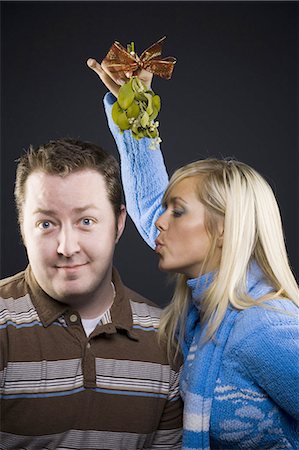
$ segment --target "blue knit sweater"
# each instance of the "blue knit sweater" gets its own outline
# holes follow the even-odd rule
[[[207,274],[200,279],[188,280],[191,296],[186,325],[186,336],[182,346],[185,362],[181,380],[181,393],[185,403],[184,416],[183,448],[187,450],[228,449],[299,449],[299,401],[298,310],[293,303],[287,300],[274,300],[266,302],[277,310],[260,307],[252,307],[241,312],[229,308],[214,340],[199,346],[198,344],[205,331],[200,325],[199,317],[200,303],[205,290],[213,278],[213,274]],[[149,150],[151,139],[146,138],[136,141],[128,130],[121,134],[111,119],[111,107],[116,99],[110,94],[106,94],[104,101],[109,125],[120,152],[122,177],[128,211],[141,235],[152,248],[158,232],[153,224],[162,212],[161,199],[168,182],[168,177],[160,150]],[[259,267],[253,261],[247,276],[247,291],[254,299],[273,291]]]

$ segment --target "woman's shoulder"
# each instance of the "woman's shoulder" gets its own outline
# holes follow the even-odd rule
[[[259,305],[247,308],[239,312],[237,315],[231,335],[231,340],[239,345],[246,341],[247,341],[249,337],[251,342],[264,340],[268,338],[270,339],[275,336],[286,334],[290,336],[298,336],[299,326],[298,316],[299,308],[290,300],[281,298],[279,299],[268,300]]]
[[[254,322],[253,325],[259,326],[260,321],[266,323],[276,325],[280,323],[282,324],[296,322],[298,323],[298,317],[299,309],[291,300],[284,298],[267,299],[264,302],[260,303],[255,306],[249,307],[239,312],[236,320],[243,323],[248,322]]]

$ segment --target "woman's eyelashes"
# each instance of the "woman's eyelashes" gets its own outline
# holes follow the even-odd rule
[[[185,210],[181,208],[173,208],[172,210],[172,214],[174,218],[178,218],[182,216],[184,214]]]
[[[171,201],[170,204],[165,203],[163,204],[164,212],[169,211],[174,218],[178,218],[182,216],[185,212],[185,210],[183,207],[174,205]]]

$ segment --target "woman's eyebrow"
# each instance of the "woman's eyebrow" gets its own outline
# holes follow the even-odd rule
[[[169,203],[175,203],[177,201],[181,201],[186,204],[189,203],[181,197],[180,196],[176,196],[174,197],[169,197]]]

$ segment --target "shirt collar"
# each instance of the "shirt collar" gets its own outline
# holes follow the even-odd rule
[[[123,284],[119,274],[117,270],[113,266],[112,276],[112,280],[114,284],[116,293],[115,298],[110,310],[111,314],[112,322],[117,330],[121,329],[127,331],[128,336],[133,339],[138,340],[136,332],[133,329],[133,322],[132,311],[130,303],[130,298],[127,287]]]
[[[42,289],[37,282],[29,264],[25,271],[25,280],[28,285],[30,291],[31,299],[37,311],[42,324],[46,327],[50,325],[61,316],[69,309],[69,306],[63,303],[57,301],[52,298],[44,291]]]
[[[124,285],[117,270],[113,266],[112,274],[112,278],[115,288],[115,298],[110,310],[112,321],[112,328],[103,324],[103,327],[109,328],[110,332],[117,332],[117,330],[125,330],[131,339],[138,340],[136,333],[133,329],[133,320],[128,291]],[[46,328],[72,308],[68,305],[53,299],[44,291],[42,289],[37,282],[29,264],[25,271],[25,280],[28,285],[32,301],[36,309],[42,323]]]

